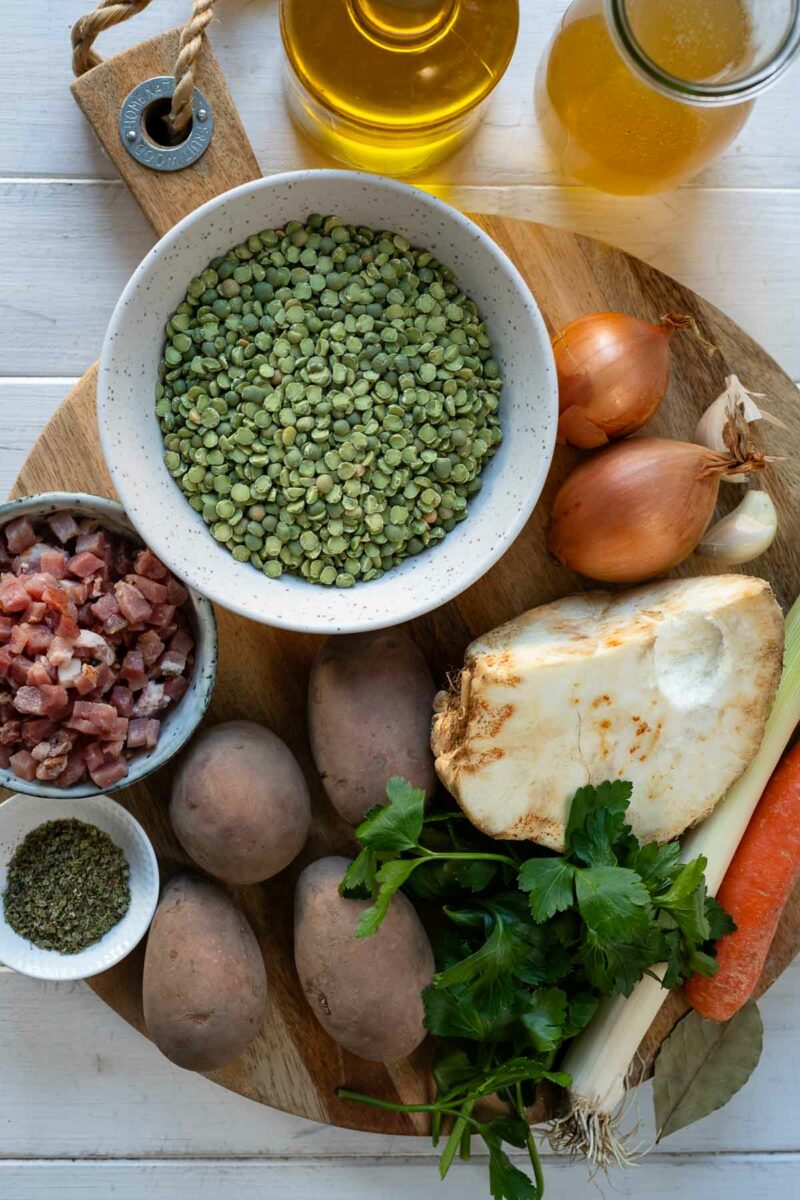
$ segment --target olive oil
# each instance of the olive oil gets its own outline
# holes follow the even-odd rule
[[[518,29],[518,0],[323,0],[281,0],[281,30],[287,57],[286,93],[290,111],[301,128],[329,155],[360,168],[398,176],[416,172],[449,154],[463,143],[479,122],[484,101],[502,76],[512,56]]]

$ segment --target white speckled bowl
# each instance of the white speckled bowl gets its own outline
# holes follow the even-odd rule
[[[187,584],[195,637],[195,662],[188,690],[178,703],[163,715],[158,743],[154,749],[136,752],[130,761],[128,775],[110,788],[100,789],[89,780],[65,789],[36,780],[29,782],[19,778],[8,769],[0,767],[0,786],[16,792],[57,799],[85,797],[114,792],[140,781],[163,765],[177,753],[194,732],[202,719],[209,704],[216,677],[217,657],[217,637],[216,622],[212,605]],[[44,493],[0,504],[0,530],[13,519],[27,514],[34,523],[61,509],[80,516],[95,518],[107,529],[140,540],[121,505],[115,501],[83,493]]]
[[[534,297],[510,260],[478,226],[450,206],[420,190],[384,177],[334,170],[312,170],[270,177],[233,189],[194,211],[159,241],[133,274],[112,316],[102,351],[98,387],[98,414],[102,445],[116,489],[140,535],[175,573],[221,605],[262,623],[316,633],[345,633],[389,626],[429,611],[468,588],[498,560],[524,526],[540,495],[553,454],[557,417],[557,383],[549,336]],[[467,518],[435,546],[386,573],[382,578],[342,590],[310,584],[301,578],[268,579],[249,564],[239,564],[213,538],[199,514],[192,509],[162,463],[163,442],[154,410],[154,394],[166,320],[182,300],[188,283],[210,260],[257,231],[307,217],[312,212],[334,213],[343,220],[401,233],[417,246],[427,248],[453,270],[460,285],[476,301],[487,324],[506,381],[501,400],[502,447],[483,473],[483,489],[471,503]]]
[[[47,821],[75,818],[105,831],[122,850],[129,864],[131,901],[126,915],[97,942],[75,955],[39,948],[21,937],[6,923],[4,910],[0,904],[0,962],[16,971],[35,978],[53,981],[85,979],[113,966],[130,953],[140,941],[150,925],[159,896],[159,871],[153,847],[142,827],[121,805],[102,794],[89,797],[65,799],[55,805],[51,799],[30,795],[12,795],[0,805],[0,898],[5,891],[9,862],[15,850],[30,832]]]

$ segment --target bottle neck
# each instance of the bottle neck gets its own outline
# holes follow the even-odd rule
[[[631,0],[604,0],[607,25],[618,51],[634,73],[660,93],[683,102],[700,106],[724,106],[750,101],[778,81],[800,55],[800,0],[780,0],[769,10],[773,20],[769,27],[752,29],[753,49],[746,62],[725,76],[709,82],[685,79],[667,70],[652,58],[636,36],[631,18]],[[757,23],[758,5],[747,4],[747,9],[754,12],[753,20]]]
[[[418,49],[441,37],[451,26],[460,5],[460,0],[347,0],[355,22],[371,40],[395,49]]]

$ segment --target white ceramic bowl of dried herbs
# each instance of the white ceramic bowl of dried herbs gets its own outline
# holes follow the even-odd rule
[[[149,928],[159,896],[159,870],[153,847],[143,828],[123,806],[103,795],[57,800],[29,795],[12,795],[0,805],[0,962],[18,972],[41,980],[58,981],[85,979],[113,967],[135,948]]]
[[[476,224],[444,202],[396,180],[347,171],[313,170],[261,179],[231,190],[196,210],[162,238],[134,273],[113,314],[103,347],[98,386],[98,417],[103,448],[117,492],[142,538],[177,575],[218,603],[258,622],[315,633],[352,632],[391,625],[425,613],[462,592],[497,561],[526,523],[540,495],[554,452],[558,389],[548,333],[535,299],[511,260]]]

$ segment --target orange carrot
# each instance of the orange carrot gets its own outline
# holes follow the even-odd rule
[[[696,975],[687,982],[685,992],[688,1002],[703,1017],[717,1021],[729,1020],[750,997],[759,979],[781,915],[800,873],[800,747],[799,743],[782,759],[768,783],[717,894],[717,898],[736,923],[737,931],[722,938],[717,947],[719,970],[712,979]]]

